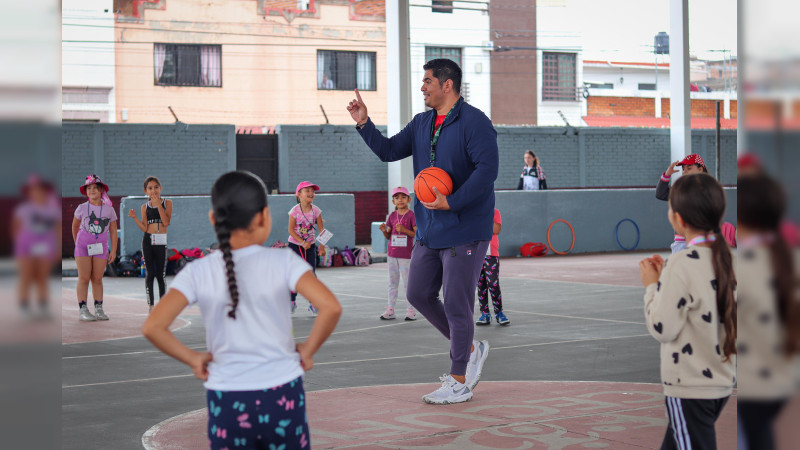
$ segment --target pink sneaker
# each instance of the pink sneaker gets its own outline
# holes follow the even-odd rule
[[[405,319],[407,321],[412,321],[416,320],[417,313],[416,312],[414,309],[409,307],[407,310],[407,313]]]
[[[380,317],[381,320],[391,320],[395,319],[395,312],[393,307],[391,307],[387,306],[385,311]]]

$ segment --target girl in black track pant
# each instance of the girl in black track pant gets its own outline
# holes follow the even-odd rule
[[[148,198],[148,202],[141,207],[141,221],[132,208],[129,212],[129,217],[133,218],[136,224],[144,233],[142,244],[142,250],[146,271],[146,278],[145,282],[148,299],[149,310],[152,311],[154,304],[154,297],[153,288],[154,280],[158,282],[159,292],[159,298],[163,297],[166,291],[165,274],[167,259],[167,230],[171,218],[173,205],[171,200],[165,200],[161,198],[161,184],[158,178],[150,176],[144,181],[144,191]]]

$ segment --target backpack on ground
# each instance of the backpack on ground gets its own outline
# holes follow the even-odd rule
[[[341,252],[338,247],[333,247],[332,252],[331,250],[332,256],[332,266],[335,267],[340,267],[344,265],[343,257],[342,256]]]
[[[358,248],[358,247],[354,249],[355,261],[354,266],[368,266],[370,263],[370,256],[368,250],[365,248]]]
[[[355,265],[355,256],[353,252],[349,247],[350,246],[346,246],[344,250],[341,251],[341,253],[343,260],[345,266],[351,266]]]
[[[548,247],[544,243],[538,242],[529,242],[520,247],[520,252],[521,256],[526,257],[536,257],[545,256],[548,252]]]
[[[317,259],[317,267],[331,267],[333,263],[332,256],[332,249],[324,244],[320,244],[319,247]]]

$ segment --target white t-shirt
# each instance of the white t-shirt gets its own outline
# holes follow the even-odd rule
[[[293,336],[290,305],[290,292],[295,290],[299,279],[311,266],[289,249],[265,248],[257,244],[232,251],[239,297],[235,320],[227,316],[231,303],[222,251],[216,251],[187,265],[175,278],[171,285],[188,299],[189,305],[199,305],[205,327],[207,348],[214,358],[208,367],[209,377],[204,384],[205,389],[227,391],[244,391],[266,389],[286,383],[303,374]]]

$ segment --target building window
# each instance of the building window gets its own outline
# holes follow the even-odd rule
[[[453,13],[453,1],[448,1],[432,0],[432,12],[439,13]]]
[[[433,47],[425,47],[425,62],[429,61],[433,59],[444,58],[449,59],[453,61],[459,65],[459,67],[463,67],[462,64],[462,48]]]
[[[596,89],[614,89],[614,84],[612,83],[600,83],[586,82],[585,85],[587,88]]]
[[[653,83],[638,83],[638,90],[643,91],[651,91],[655,90],[655,84]]]
[[[367,91],[376,91],[376,52],[360,52],[317,50],[317,81],[319,90],[351,90],[356,89]]]
[[[543,78],[542,97],[543,101],[579,101],[578,90],[576,86],[576,53],[563,53],[543,52]]]
[[[154,85],[173,86],[189,86],[222,87],[221,74],[221,45],[201,45],[169,44],[155,43],[154,48]]]

